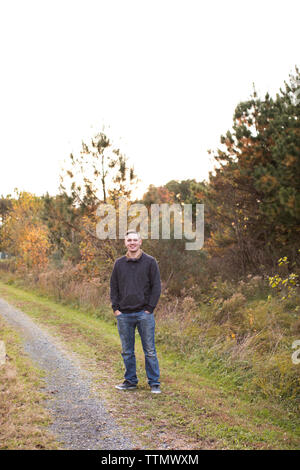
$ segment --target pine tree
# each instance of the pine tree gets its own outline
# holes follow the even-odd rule
[[[231,253],[236,253],[243,272],[249,267],[256,268],[261,264],[274,261],[282,253],[295,257],[300,230],[300,105],[295,102],[295,85],[300,79],[299,71],[296,67],[296,77],[290,76],[290,83],[285,83],[285,87],[273,98],[267,93],[264,99],[258,98],[255,90],[250,100],[240,103],[235,110],[232,130],[220,139],[225,149],[218,149],[215,159],[218,165],[214,174],[210,173],[210,188],[208,201],[213,215],[214,247],[228,247]]]

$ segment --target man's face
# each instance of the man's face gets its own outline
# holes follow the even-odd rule
[[[134,253],[138,251],[142,243],[142,241],[138,236],[138,235],[133,233],[128,235],[125,238],[125,245],[129,252]]]

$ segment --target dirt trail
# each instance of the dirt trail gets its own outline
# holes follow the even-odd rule
[[[46,400],[45,407],[49,409],[53,422],[50,429],[60,443],[62,448],[69,449],[83,449],[88,450],[107,449],[111,450],[118,449],[133,449],[135,446],[114,420],[107,410],[106,404],[94,394],[92,384],[92,377],[90,373],[82,369],[75,359],[62,347],[58,340],[40,328],[25,314],[0,298],[0,315],[12,326],[16,329],[24,341],[24,351],[45,374],[44,382],[45,386],[43,390],[50,398]]]

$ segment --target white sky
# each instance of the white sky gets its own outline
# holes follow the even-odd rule
[[[140,194],[151,184],[160,185],[172,179],[206,179],[212,166],[207,150],[219,147],[219,137],[231,127],[234,109],[238,102],[250,98],[253,82],[260,93],[268,92],[275,94],[299,61],[299,1],[253,1],[135,0],[43,0],[31,1],[1,0],[0,5],[0,153],[1,159],[0,194],[13,193],[14,187],[40,195],[48,191],[52,194],[57,193],[61,165],[71,152],[79,152],[82,139],[86,141],[104,125],[134,166],[141,181]]]

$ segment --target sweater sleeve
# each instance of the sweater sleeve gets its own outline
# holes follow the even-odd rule
[[[159,269],[157,261],[156,262],[155,258],[151,264],[150,273],[150,277],[151,293],[149,299],[149,303],[150,304],[146,305],[145,309],[152,313],[154,310],[158,302],[161,292],[161,282]]]
[[[117,263],[115,262],[111,276],[110,281],[110,297],[113,311],[119,310],[120,306],[119,305],[119,291],[118,282],[117,267]]]

